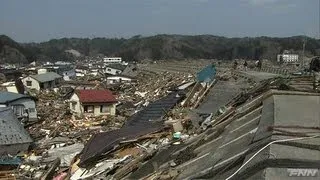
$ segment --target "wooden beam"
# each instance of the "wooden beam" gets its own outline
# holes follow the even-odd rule
[[[56,168],[59,166],[61,161],[60,158],[56,158],[49,169],[47,170],[41,178],[41,180],[49,180],[53,179],[53,177],[55,173]]]
[[[194,108],[198,107],[198,106],[203,98],[211,88],[216,82],[216,80],[214,80],[214,81],[210,83],[210,84],[206,86],[206,89],[205,87],[203,92],[200,92],[200,96],[196,102],[193,107]]]
[[[186,99],[185,100],[183,106],[185,107],[189,105],[190,101],[196,92],[200,85],[199,81],[198,83],[197,81],[193,88],[190,92]]]

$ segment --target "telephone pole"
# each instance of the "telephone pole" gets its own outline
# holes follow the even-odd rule
[[[304,60],[305,48],[305,44],[306,40],[304,38],[303,42],[303,46],[302,57],[302,63],[301,67],[304,71],[304,67],[305,63]]]

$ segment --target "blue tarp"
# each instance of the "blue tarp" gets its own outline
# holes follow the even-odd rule
[[[11,157],[7,156],[3,156],[1,157],[0,158],[0,165],[19,165],[23,162],[22,161],[19,157]]]
[[[216,73],[216,69],[214,65],[212,64],[210,65],[209,65],[201,70],[201,71],[197,73],[197,81],[202,82],[212,82],[215,78]]]

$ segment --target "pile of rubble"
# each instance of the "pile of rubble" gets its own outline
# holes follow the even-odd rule
[[[62,98],[60,94],[53,91],[44,91],[37,94],[37,107],[39,118],[39,122],[31,125],[27,128],[34,139],[40,139],[46,137],[53,138],[57,136],[77,137],[80,132],[87,131],[88,135],[90,131],[95,130],[106,131],[116,129],[121,127],[124,121],[124,117],[118,116],[97,116],[99,117],[91,116],[87,116],[80,118],[73,116],[70,111],[68,102]],[[83,142],[88,138],[82,133],[81,137]]]
[[[38,100],[37,105],[37,109],[39,117],[39,121],[35,123],[26,125],[26,128],[35,142],[30,153],[24,155],[25,160],[19,169],[19,175],[27,179],[36,179],[45,176],[46,173],[55,162],[58,157],[61,162],[57,163],[67,167],[71,162],[72,158],[83,149],[84,145],[92,135],[101,132],[118,129],[123,125],[125,118],[121,116],[86,116],[81,118],[73,116],[70,112],[69,106],[66,100],[64,100],[60,94],[53,91],[42,91],[36,94],[35,94]],[[63,154],[67,155],[65,158]]]
[[[188,75],[184,73],[171,73],[167,72],[157,73],[147,73],[141,72],[137,77],[138,83],[134,85],[129,85],[123,84],[120,88],[118,94],[119,94],[118,99],[120,101],[127,101],[132,102],[137,105],[140,104],[151,102],[164,96],[167,94],[169,90],[172,90],[178,86],[184,83],[189,82],[194,80],[194,77],[192,75]]]
[[[216,80],[224,81],[237,80],[237,77],[232,73],[233,72],[229,70],[231,69],[227,69],[227,70],[222,71],[218,73],[217,74],[216,78],[218,79]]]
[[[69,103],[58,90],[50,91],[45,91],[35,94],[38,100],[37,109],[40,120],[36,123],[27,125],[27,129],[35,141],[29,153],[23,155],[24,162],[18,168],[19,176],[28,179],[51,179],[89,179],[109,178],[120,179],[124,178],[131,172],[140,167],[141,163],[152,157],[161,149],[173,146],[178,147],[196,136],[201,130],[198,124],[191,122],[190,113],[190,108],[196,108],[209,90],[215,83],[215,68],[210,71],[203,71],[196,77],[188,73],[176,73],[164,72],[156,73],[144,72],[138,73],[136,84],[122,84],[115,89],[111,89],[117,96],[117,116],[91,116],[87,115],[80,117],[73,116],[69,108]],[[180,161],[171,162],[170,166],[175,166],[193,156],[189,154],[179,154]],[[228,70],[220,73],[221,77],[229,76]],[[209,120],[212,116],[203,118]],[[187,98],[190,102],[186,103]]]
[[[218,81],[237,81],[238,76],[228,68],[217,71],[209,65],[194,76],[188,73],[170,72],[163,71],[155,73],[143,71],[137,75],[137,83],[131,84],[121,84],[110,89],[117,95],[118,104],[116,116],[101,115],[103,116],[85,115],[79,117],[73,116],[69,108],[69,103],[57,89],[50,91],[41,91],[37,93],[29,92],[38,98],[37,107],[39,122],[25,125],[35,142],[32,146],[30,152],[21,155],[23,160],[18,169],[19,176],[25,179],[123,179],[137,169],[136,174],[144,171],[149,172],[150,169],[144,169],[145,165],[149,163],[157,162],[160,156],[159,164],[155,163],[150,165],[154,170],[163,169],[168,170],[157,174],[157,170],[149,173],[153,175],[148,178],[157,177],[165,179],[170,179],[179,175],[177,170],[170,171],[172,167],[176,167],[197,156],[193,151],[205,141],[213,137],[202,138],[205,133],[210,131],[210,127],[221,123],[235,111],[235,108],[271,88],[297,90],[311,86],[310,77],[303,77],[292,79],[274,79],[256,84],[252,81],[254,88],[244,91],[216,112],[209,114],[196,114],[191,110],[197,108],[211,88]],[[186,146],[190,142],[196,139],[200,141],[191,148]],[[152,158],[157,161],[149,162],[145,162]],[[169,160],[172,156],[174,160]],[[165,149],[169,151],[161,151]]]
[[[166,112],[168,122],[164,129],[142,136],[135,140],[125,141],[120,141],[120,146],[111,154],[106,158],[101,158],[98,164],[91,168],[89,172],[79,166],[79,158],[78,154],[83,150],[85,144],[96,134],[115,131],[123,126],[127,118],[135,114],[154,101],[167,95],[181,84],[192,81],[194,77],[184,74],[163,72],[158,74],[148,73],[140,73],[137,78],[139,82],[133,85],[122,84],[116,92],[120,103],[117,108],[117,116],[84,116],[80,118],[72,115],[70,111],[68,102],[58,90],[51,91],[29,92],[37,98],[37,108],[39,119],[38,123],[27,124],[26,127],[32,137],[35,141],[29,154],[24,154],[24,161],[19,167],[19,176],[28,179],[37,179],[45,177],[49,178],[58,174],[57,179],[63,179],[68,175],[70,179],[75,179],[87,177],[98,177],[108,173],[107,169],[113,167],[122,167],[117,176],[121,177],[121,174],[137,166],[134,162],[139,163],[138,159],[146,158],[162,146],[183,140],[189,137],[180,133],[174,135],[170,132],[176,132],[178,126],[178,130],[183,130],[184,123],[172,123],[172,120],[179,119],[183,119],[187,114],[186,109],[181,107],[177,108],[171,112]],[[167,129],[168,125],[175,127],[175,131],[171,131]],[[128,170],[124,167],[130,167]]]

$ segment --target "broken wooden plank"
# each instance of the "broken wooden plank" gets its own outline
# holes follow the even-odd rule
[[[53,177],[55,173],[56,168],[59,167],[61,161],[60,158],[56,158],[49,169],[47,170],[41,178],[41,180],[46,180],[53,179]]]
[[[200,84],[198,81],[194,86],[192,90],[191,90],[189,94],[185,100],[183,106],[185,107],[189,105],[190,101],[196,92],[200,85]]]
[[[212,82],[208,85],[206,87],[203,92],[200,93],[200,96],[197,101],[193,107],[194,108],[198,107],[198,106],[203,98],[211,88],[216,82],[216,80],[212,80],[214,81]]]

